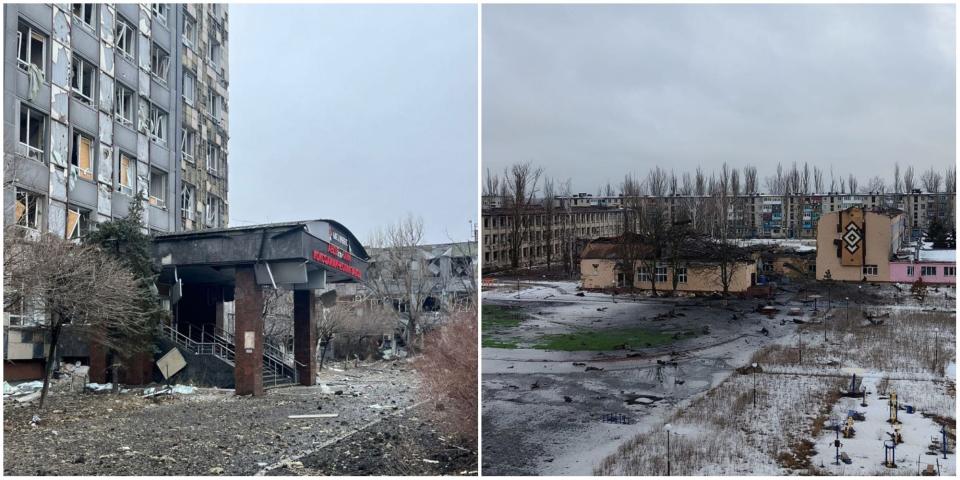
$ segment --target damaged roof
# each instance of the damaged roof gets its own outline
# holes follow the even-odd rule
[[[726,247],[735,259],[745,262],[754,262],[749,250],[735,245],[722,243],[703,236],[696,236],[684,240],[679,249],[678,255],[681,260],[704,262],[708,263],[716,261],[721,251]],[[652,246],[645,244],[639,235],[633,234],[625,234],[621,236],[609,237],[602,237],[589,242],[580,255],[582,259],[596,259],[619,260],[623,257],[624,236],[638,248],[639,258],[644,259],[649,258],[653,253]],[[671,257],[671,247],[667,246],[663,250],[661,257],[666,258]]]

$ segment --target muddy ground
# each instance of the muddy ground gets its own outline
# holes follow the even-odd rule
[[[796,343],[798,325],[794,320],[809,321],[815,304],[822,309],[825,302],[876,305],[905,295],[892,286],[796,283],[781,285],[771,303],[778,311],[772,315],[756,312],[761,300],[731,300],[725,303],[708,297],[650,298],[644,295],[613,295],[586,292],[580,297],[573,281],[521,280],[519,293],[515,282],[502,279],[484,287],[483,306],[495,305],[523,313],[519,325],[501,324],[483,332],[490,345],[514,345],[518,348],[483,348],[482,355],[483,474],[492,475],[591,475],[599,462],[627,440],[646,430],[715,386],[747,362],[754,351],[774,343]],[[684,336],[656,346],[624,345],[608,351],[551,351],[535,347],[544,336],[590,331],[611,331],[626,328],[640,329],[651,332],[697,331],[695,336]],[[940,303],[953,301],[945,296]],[[795,307],[800,314],[789,313]]]
[[[324,462],[353,458],[346,452],[382,444],[386,437],[375,435],[349,435],[362,427],[369,432],[408,432],[409,452],[396,455],[396,462],[412,473],[425,475],[476,470],[476,460],[459,459],[433,464],[421,460],[455,443],[432,429],[429,416],[416,409],[406,410],[418,415],[408,416],[404,410],[418,402],[416,375],[405,362],[379,363],[338,372],[325,369],[320,378],[325,386],[277,388],[260,397],[235,397],[230,390],[201,389],[197,394],[143,398],[135,390],[121,395],[58,391],[51,395],[43,411],[38,412],[35,405],[4,401],[4,475],[253,475],[279,463],[288,465],[277,469],[291,475],[299,470],[348,472],[352,463],[339,460],[329,471]],[[289,414],[337,413],[339,417],[318,419],[288,419]],[[370,465],[368,470],[355,469],[348,474],[380,474],[375,463],[366,459],[355,463]],[[300,465],[289,460],[308,452],[316,452]],[[41,420],[37,426],[31,426],[32,415],[39,413]],[[338,438],[350,439],[330,444]]]
[[[539,280],[522,282],[518,296],[515,282],[484,290],[483,303],[523,311],[523,321],[514,327],[498,329],[487,337],[503,344],[515,343],[519,348],[484,348],[482,385],[484,452],[483,473],[493,475],[590,475],[598,462],[638,430],[640,424],[652,422],[720,382],[756,349],[796,331],[792,318],[803,318],[805,314],[789,315],[788,310],[795,307],[807,312],[814,307],[796,287],[779,292],[773,302],[780,311],[772,316],[755,312],[761,300],[721,300],[706,298],[650,298],[645,296],[611,295],[588,292],[578,297],[575,283]],[[696,332],[658,345],[624,345],[609,351],[553,351],[531,348],[542,337],[588,330],[595,331],[615,330],[633,327],[654,333]]]

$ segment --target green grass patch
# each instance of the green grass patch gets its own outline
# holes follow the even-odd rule
[[[620,330],[584,331],[568,334],[545,335],[533,348],[544,350],[569,351],[609,351],[628,348],[634,348],[653,347],[668,344],[679,339],[694,337],[696,333],[692,331],[678,332],[653,332],[641,329],[618,329]]]
[[[510,328],[518,326],[525,317],[519,308],[513,307],[507,307],[492,305],[482,305],[482,326],[484,332]]]
[[[496,339],[491,337],[484,336],[482,339],[482,347],[485,348],[517,349],[518,347],[517,343],[509,340],[500,339]]]

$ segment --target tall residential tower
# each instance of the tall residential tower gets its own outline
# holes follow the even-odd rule
[[[145,207],[144,226],[155,233],[227,226],[227,161],[228,13],[225,4],[5,4],[4,97],[4,225],[14,223],[30,230],[78,238],[98,222],[126,215],[132,198],[143,193]]]

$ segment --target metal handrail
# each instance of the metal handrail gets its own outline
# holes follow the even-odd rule
[[[201,341],[194,340],[192,336],[194,332],[192,326],[188,324],[188,333],[184,334],[178,331],[173,325],[162,324],[162,330],[173,342],[196,354],[213,355],[234,365],[236,356],[234,344],[231,340],[233,336],[221,329],[214,327],[211,332],[202,327],[200,331]],[[274,345],[264,342],[263,363],[265,376],[269,375],[270,384],[276,385],[288,379],[299,382],[299,373],[296,367],[306,365],[295,360],[292,365],[284,361],[282,351]]]

